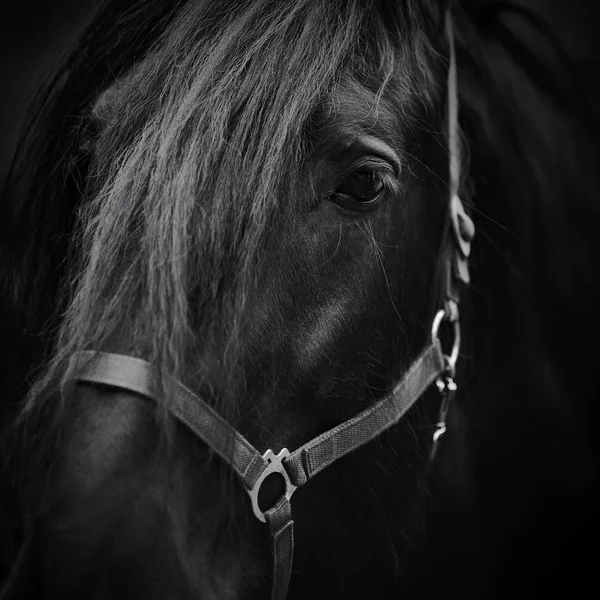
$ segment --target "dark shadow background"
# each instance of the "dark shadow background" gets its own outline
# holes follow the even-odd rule
[[[24,0],[16,3],[5,3],[0,12],[0,70],[3,82],[0,98],[0,186],[4,181],[26,108],[38,84],[48,73],[97,2],[97,0]],[[574,62],[590,101],[596,107],[596,114],[600,114],[600,0],[515,0],[515,3],[535,10],[549,22]]]

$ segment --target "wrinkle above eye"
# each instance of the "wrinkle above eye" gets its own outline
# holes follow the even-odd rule
[[[393,168],[393,172],[396,177],[400,177],[401,167],[401,161],[396,151],[387,143],[378,137],[372,135],[362,134],[358,134],[348,143],[347,150],[353,154],[366,155],[372,155],[381,158]]]

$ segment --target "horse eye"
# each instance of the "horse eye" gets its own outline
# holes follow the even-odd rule
[[[332,199],[346,208],[363,209],[375,203],[381,196],[385,186],[382,177],[378,172],[371,170],[359,170],[351,173],[344,178],[332,194]]]

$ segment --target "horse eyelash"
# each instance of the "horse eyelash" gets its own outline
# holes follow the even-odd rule
[[[404,190],[404,186],[399,178],[395,176],[387,170],[378,170],[377,173],[381,180],[386,191],[390,191],[396,194],[400,193]]]

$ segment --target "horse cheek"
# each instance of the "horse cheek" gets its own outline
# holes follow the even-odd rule
[[[53,597],[120,597],[124,590],[130,596],[143,595],[149,598],[163,598],[173,595],[172,582],[180,580],[169,529],[168,509],[161,502],[161,484],[153,467],[152,445],[155,441],[151,408],[146,402],[130,395],[82,387],[76,400],[80,408],[68,425],[64,438],[67,442],[56,464],[53,475],[53,491],[47,499],[36,524],[33,555],[40,578],[41,590]]]

